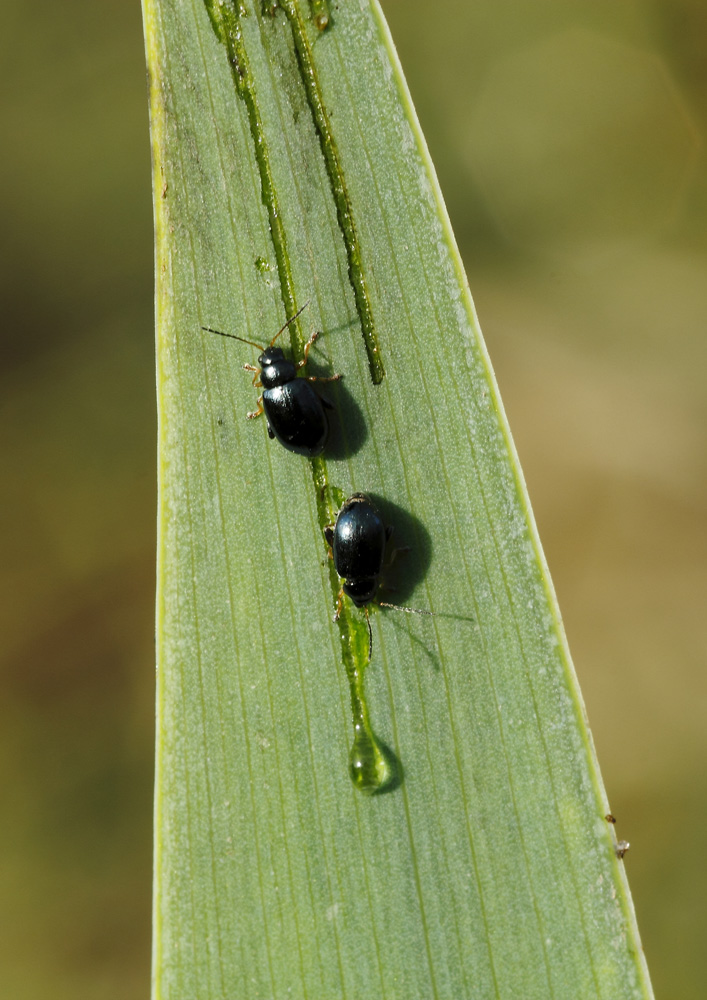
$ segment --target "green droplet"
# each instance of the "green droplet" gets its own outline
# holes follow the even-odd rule
[[[258,256],[255,260],[255,266],[257,270],[261,273],[269,271],[271,269],[269,264],[267,260],[262,256]]]
[[[359,723],[355,728],[354,742],[351,749],[349,763],[351,778],[356,788],[365,793],[372,794],[383,790],[393,781],[394,771],[387,755],[370,731]]]
[[[368,665],[368,629],[364,622],[350,619],[342,650],[349,680],[354,738],[349,757],[349,773],[355,787],[363,793],[374,794],[392,790],[399,782],[400,773],[397,758],[385,745],[378,741],[371,726],[364,690],[364,674]],[[342,617],[348,617],[345,611]]]

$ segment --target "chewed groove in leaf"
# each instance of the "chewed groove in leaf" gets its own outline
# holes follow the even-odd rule
[[[295,0],[281,0],[281,5],[286,14],[292,30],[299,67],[323,155],[336,208],[338,221],[346,249],[350,282],[353,290],[369,364],[370,375],[374,384],[379,384],[386,373],[381,358],[364,272],[359,241],[354,220],[354,215],[339,156],[314,65],[311,47]]]
[[[261,186],[262,201],[267,209],[283,300],[291,332],[292,349],[296,357],[302,358],[304,341],[297,321],[303,307],[297,308],[285,230],[269,159],[268,145],[258,105],[257,95],[242,34],[241,18],[245,13],[243,6],[229,3],[214,4],[213,0],[203,0],[216,36],[226,48],[236,91],[245,104]],[[364,677],[368,662],[368,642],[365,627],[348,610],[338,618],[342,659],[349,685],[354,734],[350,763],[350,774],[355,786],[365,792],[381,792],[396,784],[399,769],[393,754],[382,746],[372,729],[364,689]],[[333,144],[322,140],[322,131],[317,128],[326,160],[330,180],[332,176],[331,163],[335,164],[336,187],[332,181],[332,188],[343,200],[347,226],[343,231],[349,257],[349,270],[356,295],[373,381],[381,381],[383,371],[373,330],[370,306],[361,272],[359,255],[350,211]],[[330,489],[325,461],[318,457],[311,460],[313,484],[318,500],[318,517],[321,530],[334,518],[324,499]],[[338,590],[336,574],[331,571],[330,582],[334,604]],[[320,102],[316,87],[310,83],[307,93],[313,92]],[[298,56],[298,66],[302,69],[302,59]],[[298,17],[295,25],[302,29]]]

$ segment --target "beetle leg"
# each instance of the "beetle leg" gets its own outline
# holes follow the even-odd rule
[[[249,364],[243,364],[243,369],[249,372],[253,372],[254,373],[252,381],[252,385],[255,387],[261,387],[262,383],[259,379],[261,369]]]
[[[325,539],[330,548],[333,544],[333,534],[335,526],[334,524],[329,524],[324,527],[323,531]],[[333,555],[331,552],[330,554],[333,559]]]
[[[296,366],[297,370],[306,366],[308,362],[308,356],[311,348],[320,335],[319,331],[315,331],[305,345],[304,349],[303,358]],[[332,381],[339,380],[341,377],[340,373],[329,377],[313,376],[307,377],[307,381]]]
[[[344,590],[342,585],[337,598],[336,612],[333,621],[338,621],[340,617],[343,603],[343,598]]]
[[[262,395],[258,397],[258,406],[257,410],[246,413],[247,419],[255,419],[263,413],[263,397]]]
[[[319,336],[319,332],[315,331],[304,346],[303,359],[296,365],[297,369],[301,368],[306,366],[310,349]]]

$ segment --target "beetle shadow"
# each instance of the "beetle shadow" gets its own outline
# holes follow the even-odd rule
[[[313,383],[318,393],[327,407],[331,405],[336,414],[329,422],[329,435],[324,453],[324,458],[345,459],[357,453],[368,438],[368,428],[360,408],[347,386],[346,373],[343,371],[341,380],[328,383]],[[309,356],[307,371],[312,375],[318,377],[327,377],[330,373],[317,357],[317,344]],[[327,330],[327,336],[349,330],[355,324],[351,322],[338,325]]]
[[[432,541],[429,533],[422,522],[409,512],[381,496],[369,493],[370,497],[376,505],[385,524],[393,526],[394,530],[388,543],[381,585],[373,603],[381,606],[381,611],[396,629],[405,633],[428,661],[434,671],[442,669],[438,653],[417,634],[417,629],[411,626],[410,618],[419,614],[400,614],[400,606],[405,604],[418,585],[426,577],[432,557]],[[427,619],[427,613],[437,618],[448,619],[472,625],[475,621],[475,617],[451,611],[416,607],[413,612],[422,612]],[[385,604],[392,605],[389,616]]]
[[[366,492],[378,509],[385,524],[392,531],[388,542],[381,586],[376,597],[397,604],[407,600],[417,586],[424,578],[429,568],[432,554],[432,545],[431,536],[421,521],[408,511],[389,500],[377,494]]]
[[[320,397],[329,401],[334,408],[335,413],[329,421],[329,435],[324,453],[324,458],[339,459],[346,459],[360,450],[368,436],[368,430],[360,408],[343,380],[324,386]]]
[[[326,408],[329,425],[329,435],[324,451],[324,458],[347,458],[359,451],[368,436],[368,429],[358,404],[350,393],[344,376],[339,382],[314,382],[310,383]],[[323,368],[319,367],[315,361],[310,360],[306,369],[316,376],[325,377]]]
[[[427,659],[432,670],[438,673],[441,669],[441,663],[438,655],[424,640],[417,636],[406,620],[401,620],[403,616],[397,615],[393,609],[391,609],[391,614],[386,616],[393,628],[405,634],[414,646],[418,647],[423,657]],[[383,611],[388,611],[384,607]]]

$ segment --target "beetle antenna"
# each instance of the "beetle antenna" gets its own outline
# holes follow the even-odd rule
[[[236,335],[219,331],[209,327],[202,326],[201,329],[207,332],[211,332],[218,335],[232,339],[235,339],[241,342],[248,344],[257,348],[262,352],[266,349],[263,346]]]
[[[378,602],[380,606],[394,609],[409,613],[413,613],[431,616],[437,616],[437,614],[428,610],[419,609],[410,607],[396,605],[388,602]]]
[[[280,329],[270,342],[269,346],[272,347],[279,336],[283,333],[285,329],[293,323],[310,303],[311,300],[307,300],[301,308],[289,319],[286,322]]]

